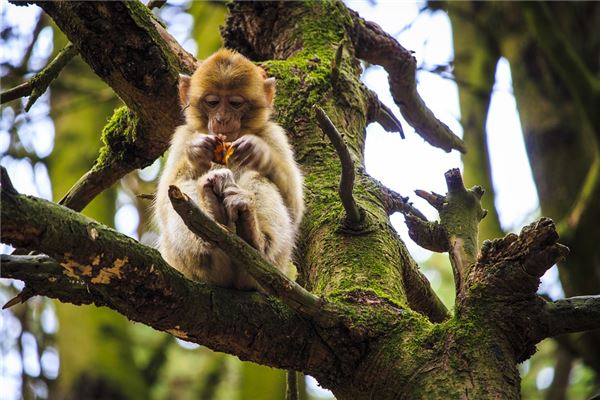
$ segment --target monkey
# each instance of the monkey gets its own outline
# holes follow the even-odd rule
[[[179,81],[179,95],[186,122],[177,128],[173,135],[165,165],[158,182],[154,212],[159,231],[158,247],[164,259],[187,278],[222,287],[246,290],[260,289],[256,281],[243,269],[243,265],[236,265],[223,251],[199,238],[189,230],[171,205],[168,195],[169,185],[176,185],[193,200],[207,215],[236,234],[257,250],[283,273],[289,276],[291,255],[304,210],[302,176],[283,128],[271,120],[276,79],[268,77],[264,70],[239,53],[228,49],[221,49],[202,62],[191,76],[181,75]],[[217,155],[224,142],[230,149],[222,161]]]

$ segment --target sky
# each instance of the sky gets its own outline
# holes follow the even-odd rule
[[[442,193],[446,191],[444,172],[451,168],[462,167],[459,152],[446,153],[425,143],[401,117],[390,95],[386,72],[381,67],[374,66],[367,69],[363,77],[365,84],[377,93],[380,99],[393,110],[402,123],[407,138],[403,141],[398,134],[385,132],[378,124],[371,124],[367,129],[365,156],[367,172],[392,189],[407,197],[430,219],[437,219],[437,213],[423,200],[414,195],[414,190],[421,189]],[[486,126],[497,206],[502,227],[508,231],[516,231],[539,216],[539,205],[524,147],[518,113],[512,90],[509,62],[503,58],[497,65],[496,81]],[[425,68],[448,64],[453,58],[452,33],[449,19],[443,11],[418,13],[422,4],[406,1],[377,1],[377,5],[365,0],[346,0],[346,4],[366,19],[376,22],[387,32],[395,36],[404,47],[413,51],[418,63]],[[449,126],[454,133],[462,137],[457,86],[453,81],[421,70],[418,74],[418,91],[437,117]],[[41,162],[34,165],[24,160],[18,161],[3,156],[0,163],[7,167],[17,190],[51,200],[51,188],[46,168]],[[19,136],[28,150],[32,150],[40,157],[48,156],[54,146],[54,125],[48,115],[48,100],[39,99],[29,113],[40,116],[31,124],[23,124]],[[118,210],[115,217],[115,225],[118,230],[135,237],[139,219],[135,207],[122,193],[118,199]],[[39,13],[38,7],[14,7],[0,1],[0,11],[9,7],[7,18],[20,21],[19,29],[29,33]],[[9,376],[16,376],[20,368],[39,369],[25,358],[22,365],[12,356],[3,354],[0,370],[0,387],[13,387]],[[197,45],[190,37],[192,18],[181,17],[168,25],[172,33],[189,51],[194,52]],[[30,68],[35,70],[44,66],[48,56],[52,51],[52,31],[47,29],[35,46]],[[409,237],[401,215],[396,214],[391,217],[393,225],[407,245],[414,258],[419,262],[425,261],[432,253],[417,246]],[[9,141],[8,122],[15,119],[14,111],[3,106],[0,128],[0,155],[7,150]],[[557,270],[553,267],[543,279],[542,290],[554,297],[564,296],[557,282]],[[14,60],[19,58],[26,39],[22,43],[2,44],[1,61]],[[40,365],[51,373],[59,367],[56,351],[49,353]],[[150,179],[158,173],[158,163],[140,172],[142,179]],[[0,331],[8,330],[13,321],[3,312]],[[314,382],[310,380],[309,385],[314,394],[326,395],[328,391],[320,391]],[[49,329],[56,329],[56,322],[45,316]]]

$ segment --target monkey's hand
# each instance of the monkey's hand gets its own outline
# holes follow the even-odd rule
[[[248,168],[256,170],[263,175],[267,175],[270,171],[272,159],[271,158],[271,151],[269,146],[265,141],[258,137],[253,135],[245,135],[232,143],[233,153],[230,157],[228,163],[239,168]]]
[[[203,172],[209,169],[213,158],[214,151],[217,145],[218,140],[216,136],[201,134],[195,134],[193,138],[190,141],[187,150],[187,156],[191,163],[193,168],[201,172]]]

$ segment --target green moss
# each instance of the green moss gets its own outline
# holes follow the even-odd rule
[[[326,0],[316,1],[312,2],[314,8],[317,12],[314,18],[301,20],[300,24],[300,28],[304,34],[303,38],[304,50],[312,53],[318,52],[334,43],[339,43],[343,38],[345,30],[345,25],[352,24],[350,16],[342,3],[332,0]]]
[[[137,134],[136,133],[138,122],[138,117],[134,114],[126,107],[117,108],[103,129],[101,137],[102,146],[93,169],[101,169],[108,163],[114,160],[121,160],[126,159],[127,154],[132,146],[134,146]]]

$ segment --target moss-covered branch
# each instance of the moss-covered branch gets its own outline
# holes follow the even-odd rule
[[[450,260],[454,274],[457,297],[461,296],[464,291],[465,279],[476,260],[478,249],[478,241],[479,223],[485,217],[486,211],[481,208],[481,199],[484,191],[478,185],[469,190],[465,188],[459,169],[451,169],[444,174],[449,192],[444,196],[420,190],[416,191],[417,195],[428,201],[440,213],[440,222],[431,222],[413,217],[406,218],[406,223],[409,229],[409,234],[414,241],[423,247],[436,252],[449,252]]]
[[[335,357],[314,332],[314,326],[278,301],[268,299],[256,292],[244,292],[221,289],[189,281],[164,262],[157,251],[75,212],[47,201],[5,190],[3,185],[1,193],[2,242],[23,248],[41,251],[52,257],[3,257],[2,276],[23,280],[28,288],[36,294],[46,295],[71,303],[106,305],[130,318],[183,339],[236,355],[242,358],[274,366],[318,372],[328,368],[324,364],[333,364]],[[307,359],[306,352],[314,354],[314,359]],[[298,346],[289,346],[291,337]]]
[[[9,101],[25,96],[30,96],[24,110],[28,111],[37,99],[46,91],[50,84],[60,73],[64,67],[78,52],[72,44],[69,44],[58,53],[58,54],[50,63],[27,82],[16,87],[5,91],[0,94],[0,103],[3,104]]]
[[[367,123],[376,122],[384,128],[388,132],[398,132],[403,140],[405,137],[401,123],[395,116],[392,110],[380,101],[376,93],[372,91],[369,91],[369,96],[367,100],[369,104],[369,107],[367,115]]]
[[[517,360],[528,359],[535,351],[535,344],[549,336],[549,315],[547,311],[548,303],[536,294],[542,276],[551,266],[565,258],[569,249],[558,243],[558,236],[554,223],[549,218],[543,218],[523,228],[519,235],[510,234],[501,239],[485,241],[474,265],[469,269],[465,281],[464,295],[457,299],[457,314],[459,318],[474,318],[507,338]]]

